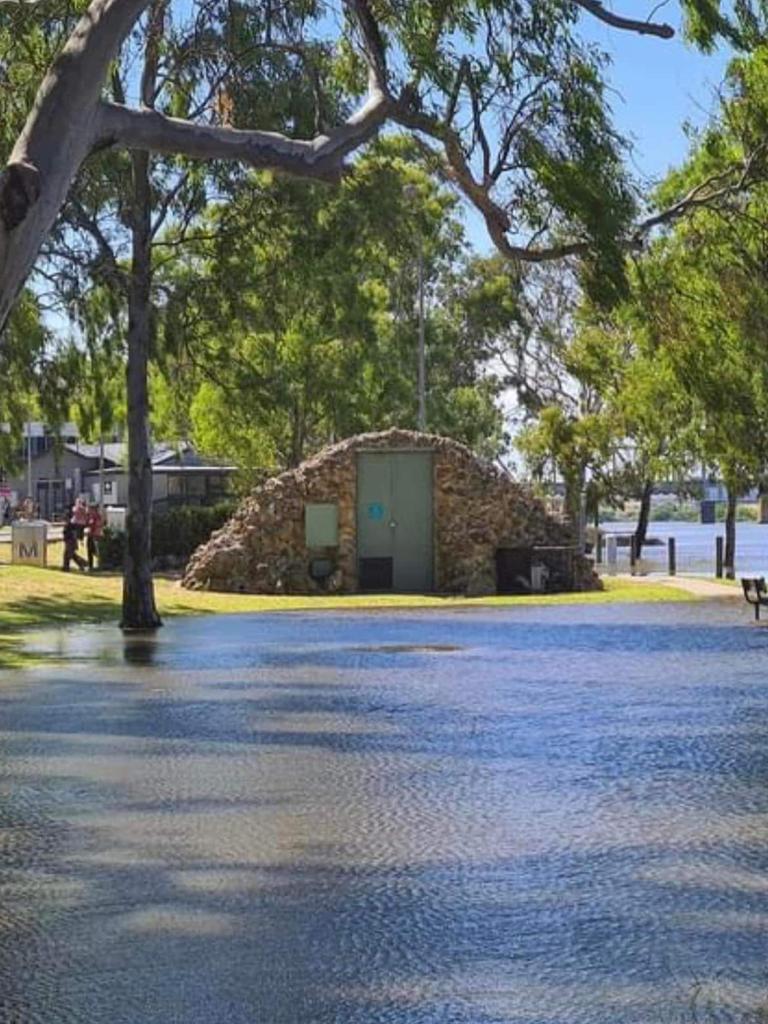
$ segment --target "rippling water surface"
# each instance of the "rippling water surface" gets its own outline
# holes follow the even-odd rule
[[[123,639],[103,627],[41,637],[37,645],[70,658],[61,668],[0,676],[0,1023],[5,1024],[492,1024],[605,1024],[768,1020],[768,633],[750,626],[748,608],[724,604],[530,609],[460,614],[237,617],[174,621],[153,641]]]

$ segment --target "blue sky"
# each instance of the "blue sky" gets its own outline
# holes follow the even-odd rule
[[[615,30],[588,16],[583,19],[584,36],[599,45],[611,58],[608,80],[611,88],[610,99],[617,128],[635,144],[630,167],[634,177],[649,186],[661,179],[669,169],[684,160],[689,146],[683,127],[686,122],[701,127],[716,107],[717,90],[723,79],[729,55],[723,48],[707,56],[684,42],[677,8],[667,4],[660,9],[656,18],[673,24],[677,35],[670,41]],[[468,234],[475,248],[483,252],[493,251],[478,215],[469,212],[467,219]],[[640,17],[647,6],[634,0],[623,0],[615,9],[628,16]]]
[[[707,56],[684,42],[680,24],[668,15],[675,10],[667,6],[659,12],[658,19],[672,22],[678,34],[670,41],[614,30],[592,19],[585,19],[585,34],[603,48],[611,57],[610,81],[613,88],[612,104],[619,129],[636,139],[636,170],[645,177],[658,178],[685,156],[688,146],[682,127],[686,120],[696,125],[703,124],[716,105],[716,91],[723,78],[729,54],[723,49]],[[626,2],[621,11],[632,16],[634,3]]]

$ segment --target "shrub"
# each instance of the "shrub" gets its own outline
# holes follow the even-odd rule
[[[153,558],[182,558],[186,560],[198,546],[208,540],[212,532],[220,528],[231,516],[235,507],[232,502],[223,502],[213,506],[180,506],[163,511],[154,513],[152,526],[153,534],[152,544]]]
[[[105,569],[119,569],[123,566],[125,547],[125,534],[106,525],[104,529],[102,538],[99,544],[99,567]]]
[[[232,502],[223,502],[213,506],[181,506],[153,513],[152,524],[152,544],[153,566],[161,568],[176,567],[185,563],[196,548],[210,537],[211,533],[223,526],[233,513],[235,506]],[[122,568],[125,551],[125,533],[106,527],[100,547],[100,564],[102,568],[113,569]]]

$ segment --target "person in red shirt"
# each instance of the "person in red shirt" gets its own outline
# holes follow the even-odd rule
[[[98,554],[99,544],[103,535],[104,519],[98,505],[93,502],[88,508],[85,525],[86,535],[87,539],[86,543],[87,557],[89,570],[93,572],[94,566],[94,561]]]

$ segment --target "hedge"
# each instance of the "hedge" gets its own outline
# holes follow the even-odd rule
[[[152,557],[156,567],[176,567],[184,563],[198,546],[207,541],[212,532],[220,528],[231,516],[236,506],[231,502],[223,502],[213,506],[182,506],[152,513]],[[114,569],[122,567],[125,549],[125,533],[106,527],[100,546],[100,564],[102,568]]]

